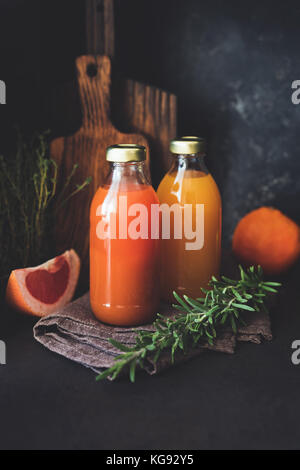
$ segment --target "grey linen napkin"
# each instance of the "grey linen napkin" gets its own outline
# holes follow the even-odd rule
[[[109,339],[112,338],[129,346],[134,345],[136,336],[139,330],[153,330],[153,325],[149,324],[138,327],[119,327],[107,325],[100,322],[94,317],[90,307],[89,292],[62,309],[38,321],[34,327],[34,338],[50,350],[92,369],[98,373],[108,368],[114,363],[114,358],[121,352],[110,344]],[[203,343],[186,355],[178,354],[175,358],[175,362],[181,362],[198,355],[206,349],[227,353],[234,353],[236,341],[246,341],[256,343],[260,343],[262,339],[271,340],[272,336],[269,316],[265,313],[252,313],[247,315],[247,326],[240,327],[237,336],[228,330],[221,331],[213,346]],[[154,374],[170,366],[170,354],[166,352],[155,365],[151,359],[146,364],[147,373]],[[162,304],[159,310],[160,313],[169,316],[175,315],[176,311],[170,306]]]

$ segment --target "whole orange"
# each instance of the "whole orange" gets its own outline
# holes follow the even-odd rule
[[[269,274],[277,274],[285,270],[295,262],[300,253],[300,227],[292,220],[286,216],[280,211],[271,207],[262,207],[252,211],[242,218],[235,228],[232,244],[234,253],[241,261],[247,265],[261,265],[265,272]]]

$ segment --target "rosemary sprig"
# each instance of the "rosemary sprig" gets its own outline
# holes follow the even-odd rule
[[[181,312],[170,318],[157,314],[157,318],[154,322],[154,331],[140,330],[136,337],[136,343],[132,348],[112,339],[110,343],[122,352],[117,357],[114,365],[97,376],[96,381],[109,377],[114,381],[124,369],[129,369],[130,380],[134,383],[136,367],[144,368],[149,358],[155,365],[162,353],[169,352],[173,363],[176,351],[184,353],[193,348],[201,341],[206,341],[212,345],[217,335],[219,326],[230,326],[235,333],[239,323],[245,324],[244,312],[267,311],[266,302],[266,296],[270,293],[276,293],[280,283],[263,281],[263,272],[260,266],[256,270],[253,266],[246,270],[240,266],[240,279],[235,280],[222,276],[220,280],[213,277],[210,282],[210,290],[203,290],[205,297],[194,299],[185,296],[181,297],[174,291],[174,296],[178,303],[172,306]]]
[[[30,138],[25,138],[17,129],[16,148],[12,155],[0,156],[0,245],[2,249],[2,254],[0,272],[0,280],[6,278],[12,269],[38,264],[55,254],[52,242],[52,232],[55,222],[55,217],[63,205],[67,203],[74,196],[85,188],[91,182],[89,177],[81,184],[73,185],[73,178],[79,165],[75,164],[60,190],[57,185],[59,174],[59,169],[55,161],[49,157],[48,132],[36,133]],[[0,291],[3,286],[0,282]]]

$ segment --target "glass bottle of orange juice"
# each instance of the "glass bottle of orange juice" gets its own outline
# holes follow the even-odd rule
[[[205,152],[205,141],[197,137],[183,137],[171,141],[170,150],[174,158],[172,166],[159,185],[157,193],[161,204],[161,212],[167,217],[164,210],[169,209],[170,223],[165,231],[162,219],[161,272],[161,290],[162,298],[168,301],[174,301],[173,290],[182,295],[187,295],[194,298],[203,296],[200,288],[208,288],[208,283],[212,276],[218,276],[220,267],[221,233],[221,197],[217,186],[213,178],[207,169],[204,162]]]
[[[159,203],[156,193],[145,176],[145,167],[146,149],[141,146],[124,144],[112,146],[107,149],[106,159],[110,162],[110,172],[105,182],[97,191],[93,199],[90,210],[90,297],[91,307],[96,317],[103,322],[115,325],[138,325],[151,321],[156,313],[159,300],[159,238],[151,239],[152,230],[157,231],[151,224],[151,205]]]

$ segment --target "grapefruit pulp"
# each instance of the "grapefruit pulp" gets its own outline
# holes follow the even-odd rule
[[[15,309],[22,312],[41,317],[48,315],[62,307],[72,299],[78,280],[80,268],[80,259],[75,251],[72,249],[38,266],[14,270],[10,275],[7,286],[6,293],[6,302]]]

